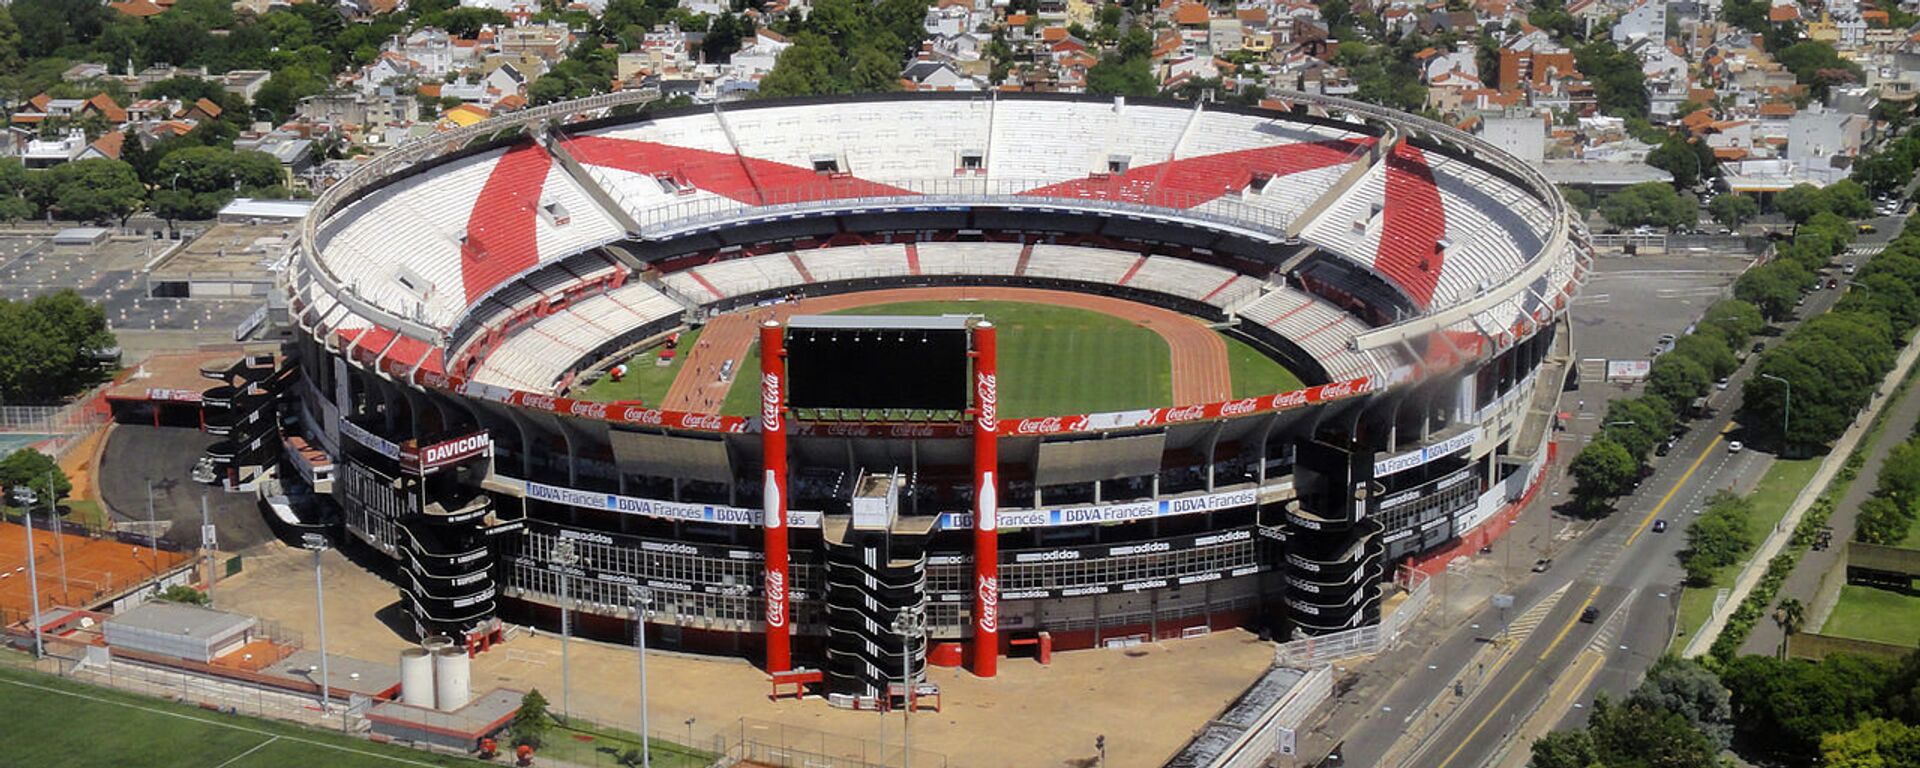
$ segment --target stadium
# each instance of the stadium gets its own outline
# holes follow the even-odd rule
[[[277,388],[282,436],[234,436],[209,458],[232,477],[278,461],[320,501],[287,524],[344,527],[344,536],[378,552],[418,631],[486,643],[503,620],[630,642],[640,618],[653,647],[754,658],[775,675],[811,668],[838,694],[876,696],[904,664],[963,665],[991,677],[1001,657],[1169,638],[1240,625],[1295,638],[1377,623],[1385,589],[1404,567],[1443,561],[1496,535],[1543,476],[1572,348],[1564,315],[1591,262],[1586,234],[1549,181],[1476,137],[1424,119],[1334,97],[1277,92],[1278,109],[1072,95],[893,94],[647,110],[629,93],[551,105],[418,140],[377,158],[320,197],[288,274],[291,339],[277,373],[236,371],[248,393]]]

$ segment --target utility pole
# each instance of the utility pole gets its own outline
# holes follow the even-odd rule
[[[29,579],[32,598],[31,609],[33,625],[34,653],[36,659],[44,658],[43,623],[40,608],[40,600],[37,581],[36,551],[31,518],[31,504],[22,504],[22,510],[26,527]]]
[[[629,593],[634,601],[637,646],[638,650],[640,710],[640,727],[642,762],[642,768],[651,768],[647,673],[646,668],[646,636],[645,621],[650,609],[652,590],[645,586],[629,586]]]
[[[60,522],[55,499],[56,493],[52,471],[47,474],[48,487],[47,492],[47,498],[49,510],[49,518],[56,541],[59,558],[62,595],[63,602],[71,602],[70,591],[67,573],[67,564],[64,552],[64,529]]]
[[[207,595],[209,608],[214,606],[214,590],[216,579],[215,550],[217,546],[216,531],[210,520],[210,515],[207,497],[203,494],[201,501],[202,520],[201,545],[206,563],[207,575]]]
[[[559,572],[561,593],[562,704],[562,718],[570,721],[570,680],[569,647],[571,598],[570,593],[570,570],[577,564],[579,557],[571,540],[562,538],[553,545],[550,560]]]
[[[911,768],[911,715],[913,708],[914,685],[911,674],[912,640],[923,632],[925,618],[920,605],[913,605],[897,614],[892,627],[902,638],[902,674],[903,748],[902,768]]]
[[[303,546],[313,552],[314,571],[316,590],[316,604],[319,633],[321,711],[323,716],[330,711],[330,690],[324,604],[324,581],[322,575],[322,555],[328,545],[326,538],[320,534],[311,533],[303,535]],[[342,717],[344,731],[346,714],[343,710]]]
[[[155,515],[153,497],[152,481],[150,479],[147,483],[147,517],[149,525],[148,532],[150,544],[151,566],[154,579],[153,589],[156,593],[158,589],[159,570],[157,544],[157,526],[155,522]]]

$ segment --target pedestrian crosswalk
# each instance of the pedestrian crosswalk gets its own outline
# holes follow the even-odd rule
[[[1524,639],[1543,622],[1567,592],[1570,585],[1566,585],[1546,596],[1508,624],[1507,633],[1512,638]]]
[[[1882,253],[1887,246],[1883,245],[1858,245],[1849,247],[1846,254],[1850,256],[1868,257]]]

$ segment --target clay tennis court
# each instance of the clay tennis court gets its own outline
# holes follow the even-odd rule
[[[84,607],[125,590],[181,564],[190,557],[186,554],[161,550],[156,553],[152,549],[107,538],[96,539],[86,536],[53,532],[37,528],[31,533],[35,547],[41,610],[54,606]],[[24,616],[31,612],[26,528],[18,522],[0,523],[0,614],[10,618]]]
[[[909,302],[982,300],[1035,303],[1077,308],[1120,317],[1155,332],[1166,341],[1171,355],[1173,405],[1215,402],[1232,398],[1232,387],[1226,340],[1198,319],[1175,311],[1115,298],[1073,292],[1007,287],[945,287],[877,290],[812,298],[726,313],[711,320],[684,364],[686,371],[715,370],[726,360],[742,361],[757,338],[758,325],[769,320],[783,320],[795,314],[824,314],[858,307]],[[709,411],[725,398],[730,382],[683,374],[675,379],[661,406],[672,410]]]

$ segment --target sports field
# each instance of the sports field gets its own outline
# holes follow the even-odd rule
[[[189,559],[187,554],[130,545],[109,537],[98,539],[37,528],[33,533],[35,557],[33,563],[37,576],[41,606],[86,606],[167,571]],[[20,615],[31,610],[33,603],[27,551],[27,529],[17,518],[0,521],[0,615]]]
[[[599,402],[630,401],[637,400],[649,407],[659,407],[673,381],[681,371],[686,358],[684,354],[677,355],[665,365],[660,364],[659,353],[665,349],[663,345],[639,353],[627,361],[629,374],[617,383],[605,375],[577,393],[576,397]],[[680,334],[679,350],[692,349],[702,331],[696,328]]]
[[[277,722],[225,714],[69,681],[0,664],[0,721],[12,738],[6,739],[4,765],[85,768],[118,768],[125,765],[152,768],[389,768],[401,766],[478,766],[484,763],[379,744]]]
[[[868,305],[833,312],[850,315],[923,315],[966,314],[983,315],[999,327],[999,368],[1002,415],[1011,418],[1110,411],[1172,405],[1171,357],[1168,345],[1157,332],[1115,315],[1076,308],[1010,301],[918,301]],[[1235,397],[1286,391],[1302,387],[1298,377],[1274,360],[1235,338],[1225,337]],[[753,377],[735,377],[748,385],[730,387],[721,412],[728,415],[749,416],[758,411],[758,396]],[[737,370],[758,371],[759,356],[757,344],[747,354]]]

